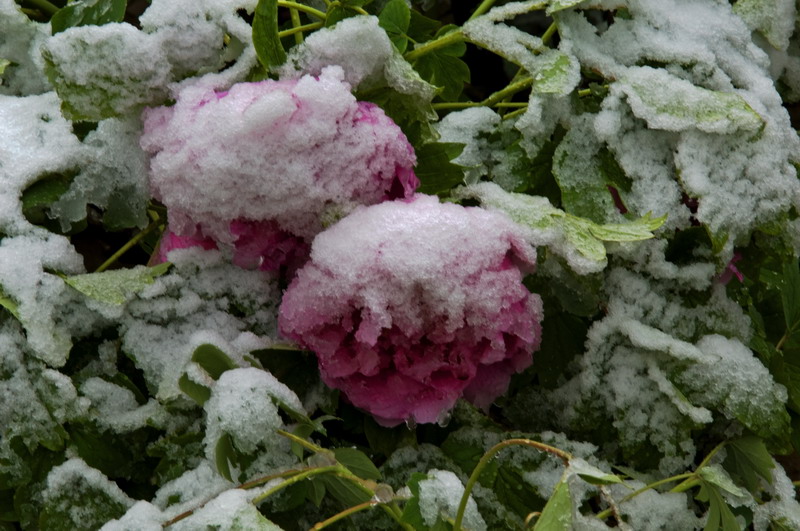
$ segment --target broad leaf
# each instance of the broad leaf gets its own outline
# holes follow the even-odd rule
[[[211,396],[211,390],[210,388],[193,381],[184,373],[180,378],[178,383],[180,390],[194,400],[197,404],[201,406],[205,404]]]
[[[620,88],[628,97],[628,101],[634,114],[645,121],[651,128],[672,131],[681,131],[696,129],[710,133],[733,133],[737,131],[756,131],[764,124],[764,120],[747,103],[741,96],[735,93],[715,91],[703,88],[675,76],[662,69],[647,67],[634,67],[629,70],[627,75],[618,82]]]
[[[219,439],[215,448],[215,462],[216,468],[220,475],[230,481],[234,481],[231,471],[230,463],[236,463],[236,451],[233,446],[233,442],[231,436],[227,433],[223,433]]]
[[[191,359],[199,365],[215,380],[219,379],[223,372],[238,368],[238,366],[222,351],[217,347],[211,344],[202,344],[195,349]]]
[[[563,477],[556,487],[553,494],[545,506],[534,527],[534,531],[568,531],[572,529],[572,502],[567,482]]]
[[[394,45],[400,53],[404,53],[408,44],[408,39],[407,32],[409,28],[411,17],[410,9],[404,0],[390,0],[384,7],[379,16],[379,24],[386,32]]]
[[[423,79],[442,89],[441,98],[446,101],[456,101],[462,92],[465,84],[470,81],[470,70],[468,65],[459,58],[466,52],[466,45],[461,41],[448,46],[436,49],[410,62]],[[454,26],[444,26],[435,36],[439,38],[453,30]]]
[[[447,192],[459,184],[463,184],[464,174],[462,167],[450,162],[459,155],[464,148],[464,144],[432,142],[418,147],[416,151],[417,161],[415,172],[420,181],[419,193],[432,194]]]
[[[744,496],[745,492],[732,481],[730,477],[720,465],[707,465],[700,469],[699,474],[705,481],[716,486],[725,491],[737,496]]]
[[[69,3],[56,12],[50,20],[51,24],[52,36],[69,28],[86,25],[103,25],[107,23],[123,21],[127,4],[126,0],[80,0]]]
[[[365,502],[372,498],[370,494],[356,486],[352,481],[330,474],[316,476],[320,482],[331,495],[347,507],[351,507]]]
[[[700,489],[696,497],[699,501],[707,502],[709,505],[707,522],[704,531],[740,531],[740,527],[734,515],[722,496],[718,486],[711,482],[704,480],[700,480]]]
[[[727,471],[739,479],[749,491],[755,495],[761,490],[759,477],[764,479],[768,484],[772,484],[772,470],[776,467],[762,439],[754,436],[748,436],[729,442],[726,446],[727,454],[723,464]]]
[[[343,465],[360,478],[365,479],[377,480],[381,479],[381,474],[366,454],[356,449],[346,447],[333,449],[337,461]]]
[[[269,71],[285,62],[286,55],[278,35],[278,0],[259,0],[255,10],[252,26],[252,39],[259,61]]]
[[[588,483],[595,485],[604,485],[622,483],[622,479],[618,476],[595,467],[584,460],[580,458],[573,458],[569,463],[570,471],[575,473],[582,479]]]
[[[786,332],[787,338],[791,336],[800,329],[800,270],[796,261],[793,261],[784,267],[781,288],[781,297],[786,327]]]
[[[89,298],[111,305],[121,305],[125,303],[135,294],[154,282],[155,278],[165,273],[172,264],[166,262],[153,267],[138,266],[130,269],[124,269],[77,275],[63,278],[66,283]]]

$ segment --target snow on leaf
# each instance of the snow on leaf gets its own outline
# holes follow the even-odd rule
[[[536,64],[536,70],[532,73],[534,81],[532,89],[533,93],[542,94],[568,94],[576,85],[579,78],[579,64],[574,57],[557,50],[548,50],[537,56]]]
[[[569,471],[576,474],[585,481],[594,485],[604,485],[622,483],[622,479],[618,476],[602,470],[590,464],[582,458],[572,458],[569,463]]]
[[[673,75],[664,70],[645,66],[629,68],[627,73],[618,83],[619,88],[626,94],[634,115],[646,121],[651,128],[672,131],[684,131],[695,128],[708,133],[731,133],[739,131],[755,131],[764,125],[764,119],[738,94],[705,89]]]
[[[628,223],[604,225],[569,214],[552,206],[546,198],[506,192],[493,183],[479,183],[456,190],[453,196],[457,198],[477,198],[487,209],[503,211],[527,230],[528,240],[534,245],[545,245],[558,255],[563,256],[574,270],[583,274],[598,271],[606,265],[606,250],[603,241],[635,241],[654,238],[653,232],[665,222],[666,216],[654,219],[649,214],[637,220]]]
[[[734,515],[722,495],[718,486],[712,482],[702,479],[700,482],[700,490],[696,496],[698,500],[710,503],[709,504],[708,516],[704,531],[738,531],[741,529]]]
[[[88,297],[101,302],[113,305],[122,305],[133,295],[153,283],[155,278],[165,273],[170,267],[171,263],[163,263],[153,267],[138,266],[130,269],[106,271],[99,273],[91,273],[66,277],[63,279],[67,284]]]
[[[547,7],[546,12],[549,15],[556,12],[571,8],[579,4],[585,0],[550,0]]]
[[[762,33],[774,48],[784,50],[789,46],[789,41],[795,29],[796,6],[794,0],[738,0],[733,7],[733,11],[742,18],[749,27]]]

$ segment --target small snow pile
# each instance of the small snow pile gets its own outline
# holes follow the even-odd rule
[[[324,227],[325,220],[334,221],[356,205],[409,196],[419,184],[412,168],[417,159],[401,130],[374,104],[355,101],[339,67],[325,68],[319,77],[305,76],[296,81],[270,81],[235,84],[229,91],[217,92],[202,83],[181,90],[174,106],[146,110],[141,145],[151,155],[150,176],[154,195],[170,209],[171,229],[177,236],[211,238],[223,246],[240,246],[241,232],[253,231],[252,223],[265,223],[256,229],[268,232],[263,238],[269,242],[286,240],[293,236],[309,240]],[[252,241],[244,235],[244,246]],[[234,223],[245,224],[237,229]]]
[[[323,380],[331,387],[341,389],[353,404],[372,413],[383,425],[396,425],[404,420],[429,423],[440,420],[462,394],[480,407],[488,407],[507,387],[511,375],[531,365],[531,352],[538,348],[541,336],[542,301],[521,284],[522,275],[534,268],[535,254],[521,236],[517,227],[503,214],[438,202],[435,198],[418,194],[413,200],[389,202],[358,210],[315,238],[309,263],[301,269],[284,295],[278,322],[282,333],[317,354]]]
[[[273,398],[288,405],[294,410],[303,412],[302,404],[293,392],[268,372],[254,368],[241,368],[224,372],[214,386],[211,397],[204,405],[207,416],[206,447],[209,460],[213,460],[218,439],[224,434],[228,435],[237,449],[245,453],[253,453],[261,445],[274,446],[284,439],[275,434],[275,430],[281,428],[283,424]]]
[[[456,475],[451,471],[433,469],[428,472],[429,479],[419,481],[419,504],[421,516],[427,526],[433,527],[440,518],[447,519],[454,519],[464,490],[464,486]],[[470,497],[467,504],[464,520],[464,527],[472,531],[485,531],[487,527],[474,500]]]

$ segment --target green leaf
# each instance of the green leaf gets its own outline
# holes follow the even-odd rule
[[[453,196],[457,198],[477,198],[484,207],[505,212],[514,221],[535,230],[558,230],[576,252],[603,266],[606,259],[606,252],[603,241],[631,241],[647,239],[654,237],[653,231],[664,223],[666,216],[654,219],[648,215],[625,224],[600,225],[590,220],[571,215],[552,206],[546,198],[507,192],[492,183],[485,182],[457,189]],[[569,253],[567,249],[553,247],[552,250],[570,261]]]
[[[408,44],[408,38],[407,33],[411,19],[411,11],[404,0],[390,0],[384,7],[379,16],[379,24],[386,32],[394,45],[400,53],[404,53]]]
[[[255,10],[252,25],[252,39],[260,63],[269,71],[285,62],[286,55],[278,34],[278,0],[259,0]]]
[[[225,371],[235,369],[238,367],[224,352],[214,345],[210,344],[202,344],[194,350],[191,360],[199,365],[216,381]]]
[[[329,474],[317,476],[327,491],[335,498],[347,507],[351,507],[365,502],[372,498],[370,494],[356,486],[352,481],[336,476]]]
[[[166,262],[153,267],[137,266],[133,268],[107,271],[99,273],[91,273],[65,277],[64,281],[73,288],[90,298],[110,305],[121,305],[127,302],[131,296],[153,283],[156,278],[166,272],[172,264]]]
[[[604,241],[624,242],[629,241],[640,241],[654,237],[653,232],[662,226],[667,219],[666,215],[657,218],[653,218],[652,213],[648,213],[634,222],[616,224],[590,225],[589,229],[592,235],[599,240]]]
[[[593,485],[605,485],[622,483],[622,479],[618,476],[595,467],[584,460],[579,458],[573,458],[569,463],[569,469],[585,481]]]
[[[768,484],[772,483],[772,471],[775,465],[763,440],[755,436],[749,436],[731,441],[726,445],[727,454],[723,464],[726,470],[740,481],[754,496],[761,491],[759,477],[764,479]]]
[[[20,316],[18,308],[18,303],[6,295],[5,294],[2,289],[2,286],[0,286],[0,306],[6,309],[18,320],[20,320]]]
[[[565,95],[570,93],[575,87],[579,79],[579,66],[574,58],[558,50],[547,50],[535,57],[536,69],[532,74],[533,80],[532,92],[536,94],[552,94]]]
[[[230,481],[234,481],[234,478],[232,477],[230,463],[236,463],[237,459],[236,452],[233,446],[233,442],[231,437],[228,433],[224,433],[219,439],[215,448],[215,464],[218,472],[226,479]]]
[[[700,482],[700,489],[696,497],[698,500],[709,503],[708,518],[704,531],[740,531],[740,527],[734,515],[721,494],[718,486],[711,482],[701,479]]]
[[[736,496],[740,497],[745,495],[745,492],[733,482],[725,470],[720,465],[708,465],[703,467],[699,471],[700,477],[707,482],[714,485],[727,492]]]
[[[427,194],[436,194],[450,191],[454,187],[463,183],[464,173],[461,166],[450,162],[459,155],[464,148],[464,144],[452,143],[430,142],[416,148],[417,164],[414,171],[421,183],[417,192]]]
[[[710,133],[732,133],[740,130],[755,131],[762,127],[764,122],[760,115],[754,111],[739,94],[710,90],[695,85],[671,74],[665,70],[644,66],[630,68],[627,75],[618,82],[619,86],[628,97],[628,101],[635,116],[646,121],[650,128],[672,131],[681,131],[696,129]]]
[[[11,61],[10,61],[6,59],[0,58],[0,84],[2,84],[1,80],[6,68],[10,65],[11,65]]]
[[[326,491],[325,485],[321,482],[319,478],[315,477],[310,480],[308,484],[308,488],[306,494],[307,499],[313,503],[317,507],[319,507],[325,495]]]
[[[800,327],[800,270],[797,262],[794,260],[784,266],[782,281],[781,297],[784,316],[786,327],[786,333],[787,337],[791,337]]]
[[[466,52],[466,46],[464,42],[458,42],[447,46],[438,48],[410,62],[423,79],[442,89],[440,96],[444,101],[456,101],[462,92],[465,84],[470,81],[470,70],[468,65],[459,58]],[[438,38],[454,30],[455,26],[450,25],[442,27],[435,36]]]
[[[575,6],[583,2],[585,0],[549,0],[548,5],[546,12],[549,16],[553,13],[567,9]]]
[[[425,530],[427,527],[421,515],[419,503],[419,482],[429,478],[425,473],[414,472],[408,480],[407,485],[412,495],[410,499],[406,501],[402,512],[401,521],[406,524],[410,525],[413,529],[420,530]]]
[[[356,449],[345,447],[343,448],[337,448],[333,450],[337,461],[343,465],[360,478],[365,479],[377,480],[381,479],[381,475],[379,471],[366,454]]]
[[[355,16],[359,13],[342,5],[334,5],[326,11],[325,27],[329,27],[333,26],[342,20]]]
[[[410,10],[410,23],[407,31],[408,35],[414,42],[423,43],[432,39],[441,26],[440,22],[434,19],[425,16],[416,10]]]
[[[68,191],[72,182],[72,178],[62,175],[52,175],[41,179],[31,185],[23,191],[21,198],[23,213],[27,219],[33,223],[39,224],[47,222],[46,209]]]
[[[545,506],[534,527],[534,531],[559,531],[557,530],[570,531],[572,528],[572,502],[567,482],[563,478],[556,486],[553,494]]]
[[[179,379],[179,386],[180,390],[195,401],[198,405],[203,406],[207,400],[211,398],[211,390],[210,388],[193,381],[184,373]]]
[[[127,0],[78,0],[69,3],[54,14],[50,20],[52,33],[54,35],[71,27],[90,25],[102,25],[113,22],[123,22],[126,8]]]

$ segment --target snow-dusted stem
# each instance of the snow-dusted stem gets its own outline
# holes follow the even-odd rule
[[[458,508],[454,522],[453,531],[461,531],[461,526],[469,497],[474,486],[486,466],[494,457],[498,452],[507,447],[515,445],[529,446],[548,453],[560,458],[567,465],[573,456],[567,452],[557,448],[540,442],[527,439],[509,439],[495,445],[482,456],[472,473],[467,483]]]

